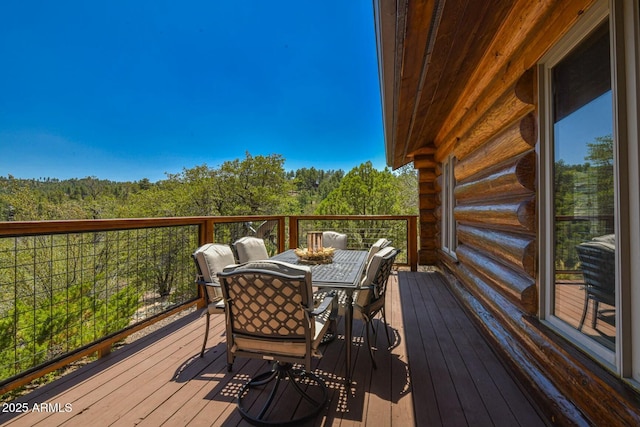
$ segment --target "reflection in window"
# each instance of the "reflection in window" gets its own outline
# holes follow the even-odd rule
[[[610,349],[614,348],[616,332],[615,323],[615,257],[613,155],[614,144],[612,126],[613,121],[608,23],[600,27],[552,69],[554,171],[554,243],[555,265],[554,315]]]

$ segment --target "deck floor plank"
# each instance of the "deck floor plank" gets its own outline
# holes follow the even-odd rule
[[[412,385],[407,354],[407,341],[405,338],[405,326],[404,322],[400,296],[400,290],[398,282],[398,275],[391,276],[393,281],[389,285],[389,296],[386,309],[387,319],[390,325],[390,329],[392,345],[391,358],[392,356],[391,383],[392,409],[391,425],[402,426],[416,425],[411,390]]]
[[[466,315],[438,274],[401,271],[392,274],[386,306],[392,344],[390,349],[380,320],[373,320],[379,328],[375,343],[375,358],[378,368],[374,370],[366,346],[364,323],[359,320],[354,321],[353,338],[353,382],[348,388],[344,383],[344,321],[338,323],[337,339],[323,349],[324,357],[313,362],[311,369],[327,383],[330,400],[318,417],[305,424],[311,426],[428,426],[507,425],[536,426],[546,425],[528,399]],[[223,315],[213,315],[207,350],[203,358],[198,357],[203,333],[204,316],[202,311],[196,311],[177,320],[48,385],[44,386],[17,400],[30,404],[48,402],[71,403],[73,410],[69,413],[48,413],[0,414],[0,425],[13,427],[30,426],[211,426],[248,426],[236,409],[236,393],[248,378],[269,368],[269,362],[236,358],[232,372],[227,372]],[[292,412],[299,403],[279,394],[277,404],[279,411]]]

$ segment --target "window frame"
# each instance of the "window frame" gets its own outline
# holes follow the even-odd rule
[[[455,157],[450,155],[442,161],[441,218],[441,250],[455,259],[457,259],[456,253],[457,245],[457,224],[455,218],[455,163]]]
[[[640,152],[638,148],[640,100],[640,35],[640,8],[635,0],[600,0],[590,8],[569,32],[541,58],[538,66],[539,128],[540,141],[537,148],[540,161],[538,205],[539,231],[539,316],[543,322],[588,353],[605,366],[630,382],[637,389],[640,383],[640,313],[632,308],[640,306],[640,191]],[[553,315],[554,299],[554,252],[544,249],[553,247],[554,238],[553,185],[553,130],[550,70],[606,20],[608,20],[610,38],[614,150],[616,261],[616,342],[615,351],[608,350]]]

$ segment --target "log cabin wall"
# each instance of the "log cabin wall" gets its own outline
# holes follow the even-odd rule
[[[438,237],[437,232],[439,220],[436,210],[438,209],[439,197],[439,189],[436,182],[438,164],[435,160],[435,149],[430,149],[422,152],[414,157],[414,167],[418,169],[419,191],[419,220],[421,225],[420,229],[419,244],[419,263],[430,265],[437,263],[438,253]]]
[[[455,252],[457,260],[438,250],[438,261],[450,278],[452,288],[517,376],[526,384],[548,418],[561,425],[640,425],[639,397],[621,381],[541,323],[538,318],[536,181],[537,161],[536,146],[537,142],[536,75],[529,69],[487,108],[486,113],[451,147],[456,159],[454,171],[458,245]],[[435,187],[421,187],[421,197],[428,196],[423,208],[435,219],[431,229],[437,230],[441,213],[439,198],[441,178],[439,168],[424,158],[421,163],[420,174],[436,173]],[[440,237],[436,231],[432,240],[437,243]]]
[[[540,318],[539,296],[540,288],[537,256],[547,249],[539,247],[537,214],[538,124],[537,76],[535,71],[540,60],[599,0],[536,1],[514,0],[483,2],[475,0],[398,2],[391,0],[374,0],[385,120],[385,144],[389,165],[397,169],[412,160],[419,173],[420,214],[420,264],[439,264],[449,281],[450,287],[498,353],[536,399],[549,420],[561,425],[640,425],[640,395],[619,377],[549,328]],[[457,241],[455,258],[442,250],[439,229],[444,212],[441,205],[442,163],[453,156],[455,182],[454,190]]]
[[[533,101],[534,97],[533,72],[529,71],[522,76],[488,111],[486,120],[482,120],[468,131],[467,136],[460,140],[453,150],[456,160],[454,171],[456,184],[454,194],[456,202],[454,216],[457,223],[458,246],[456,252],[460,267],[459,272],[464,282],[472,282],[471,275],[478,275],[495,290],[527,314],[536,314],[538,305],[535,277],[535,261],[536,211],[535,207],[536,155],[534,149],[536,141],[536,131]],[[502,123],[508,123],[503,130]]]
[[[505,362],[528,388],[550,420],[561,425],[640,425],[639,396],[620,379],[540,322],[537,273],[538,228],[536,200],[538,125],[536,55],[530,51],[527,60],[521,58],[522,51],[515,51],[515,58],[505,59],[512,84],[504,76],[499,82],[486,80],[485,93],[491,95],[476,101],[473,109],[460,110],[457,120],[444,125],[434,159],[429,152],[421,151],[413,160],[419,171],[421,204],[421,262],[436,254],[439,264],[450,279],[451,287],[485,333]],[[440,162],[451,154],[455,156],[455,215],[458,241],[455,259],[438,249],[440,245],[439,227],[442,211],[440,204],[441,180]],[[532,39],[546,42],[549,48],[559,33],[545,39],[543,32],[539,31],[528,35]],[[513,63],[527,70],[514,76]],[[538,43],[536,50],[543,52],[545,46]],[[429,185],[428,180],[435,175],[434,186]]]

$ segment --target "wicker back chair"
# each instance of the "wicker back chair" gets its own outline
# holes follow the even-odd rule
[[[222,244],[216,244],[210,243],[199,247],[192,255],[196,268],[196,277],[195,282],[201,289],[202,294],[206,297],[207,305],[205,331],[203,345],[200,353],[200,357],[204,356],[210,325],[210,315],[218,313],[222,313],[224,309],[222,301],[222,294],[217,274],[230,264],[235,264],[235,259],[230,246]]]
[[[391,341],[389,335],[385,312],[385,298],[388,280],[396,257],[401,250],[390,246],[386,246],[375,253],[367,266],[365,276],[358,289],[357,293],[354,297],[354,318],[360,318],[365,321],[367,343],[374,368],[377,367],[375,362],[373,350],[375,341],[377,336],[377,328],[374,330],[372,322],[376,315],[380,314],[384,326],[387,339],[389,346],[391,346]],[[370,333],[370,329],[374,334],[373,342]]]
[[[326,404],[327,390],[323,381],[310,371],[312,357],[321,357],[318,347],[329,326],[328,318],[331,310],[337,310],[337,305],[332,295],[328,297],[314,310],[310,268],[281,262],[265,260],[252,262],[230,267],[219,274],[225,305],[228,369],[231,370],[236,357],[245,357],[276,361],[270,371],[260,374],[249,381],[241,390],[238,397],[238,408],[243,417],[253,423],[264,424],[280,424],[286,421],[269,419],[269,414],[272,398],[268,398],[265,404],[246,407],[244,402],[254,399],[249,397],[252,391],[273,382],[273,390],[277,390],[280,383],[287,384],[307,402],[311,403],[312,409],[294,420],[299,422],[315,415]],[[305,369],[294,369],[293,364],[301,364]]]

